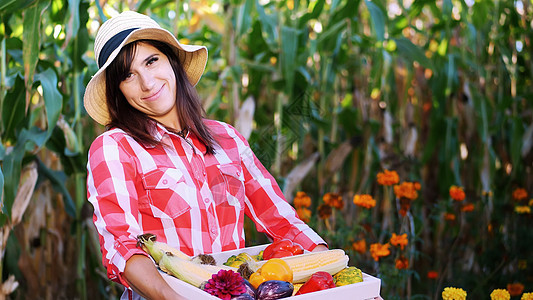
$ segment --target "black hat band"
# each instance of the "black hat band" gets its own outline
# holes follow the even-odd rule
[[[132,31],[137,29],[139,28],[130,28],[132,29],[127,29],[120,32],[116,34],[106,42],[104,46],[103,46],[98,59],[98,67],[101,68],[105,63],[111,54],[124,40]]]

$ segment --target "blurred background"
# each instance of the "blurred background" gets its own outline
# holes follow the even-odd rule
[[[330,248],[343,248],[350,256],[350,264],[382,280],[381,294],[386,299],[441,299],[444,287],[462,288],[471,299],[487,299],[494,289],[507,289],[514,300],[533,290],[532,216],[533,196],[533,2],[529,0],[272,0],[125,1],[101,0],[0,0],[0,195],[2,200],[0,220],[1,280],[0,299],[117,299],[123,288],[107,280],[85,190],[87,152],[92,140],[105,129],[87,116],[82,103],[85,85],[97,69],[92,48],[96,30],[104,20],[127,9],[151,15],[183,42],[208,46],[210,56],[205,74],[197,87],[208,117],[231,123],[246,136],[259,159],[274,174],[289,202],[295,206],[299,215],[328,241]],[[270,242],[247,221],[247,246]]]

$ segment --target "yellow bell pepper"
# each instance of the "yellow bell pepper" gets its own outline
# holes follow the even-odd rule
[[[265,264],[250,276],[249,281],[256,289],[262,282],[270,280],[278,280],[290,282],[292,283],[293,277],[293,273],[290,267],[286,262],[279,258],[273,258],[268,260]]]

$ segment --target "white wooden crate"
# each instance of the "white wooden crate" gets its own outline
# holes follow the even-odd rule
[[[363,282],[348,285],[301,295],[290,297],[290,299],[299,300],[321,300],[326,299],[345,300],[359,300],[380,299],[380,292],[381,280],[363,272]],[[207,293],[202,290],[180,280],[161,271],[160,272],[164,279],[179,293],[188,299],[195,300],[213,300],[220,299]],[[256,255],[268,245],[260,245],[241,249],[212,254],[218,264],[224,263],[230,256],[245,252],[251,255]]]

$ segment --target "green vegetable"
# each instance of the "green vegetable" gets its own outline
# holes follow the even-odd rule
[[[249,261],[255,260],[253,257],[248,254],[244,252],[240,253],[237,256],[233,255],[227,259],[228,260],[224,263],[223,264],[227,266],[238,268],[242,263]]]
[[[361,270],[355,267],[348,267],[335,274],[333,277],[336,286],[342,286],[351,284],[361,282],[363,281],[362,274]]]

